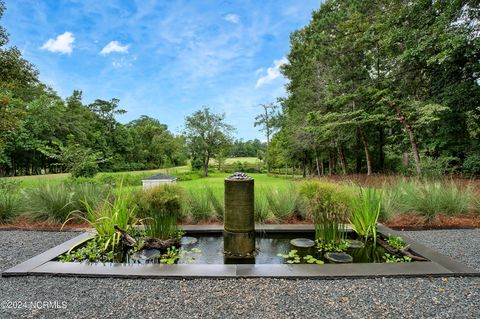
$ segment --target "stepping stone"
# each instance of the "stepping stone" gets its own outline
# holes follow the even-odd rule
[[[325,258],[334,263],[351,263],[353,260],[352,256],[348,255],[349,254],[343,253],[328,252],[324,254],[324,256]]]
[[[316,243],[312,240],[304,238],[298,238],[290,240],[290,244],[292,245],[299,248],[309,248],[314,246],[315,244]]]
[[[198,239],[194,237],[185,236],[181,238],[181,245],[184,246],[196,244],[198,241]]]
[[[355,248],[353,249],[362,248],[364,247],[364,243],[360,241],[356,240],[348,240],[347,238],[347,242],[349,243],[349,248]]]

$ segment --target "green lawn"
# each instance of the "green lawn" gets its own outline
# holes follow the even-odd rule
[[[27,188],[34,188],[42,184],[48,183],[49,184],[59,184],[66,180],[70,177],[70,174],[66,173],[62,174],[53,174],[41,175],[27,176],[9,177],[5,179],[21,182],[21,186]],[[107,176],[112,176],[112,177],[124,175],[134,176],[151,175],[162,173],[174,175],[178,173],[187,172],[190,170],[190,166],[180,166],[172,168],[151,170],[139,171],[121,172],[109,173],[111,172],[100,173],[95,176],[95,179],[101,180],[103,178]]]
[[[227,173],[211,173],[209,177],[192,180],[188,181],[184,181],[178,182],[178,186],[179,185],[188,189],[197,189],[205,187],[218,188],[224,188],[224,179],[232,174]],[[265,174],[251,173],[247,174],[255,179],[255,188],[269,187],[286,188],[291,182],[292,178],[270,176]]]

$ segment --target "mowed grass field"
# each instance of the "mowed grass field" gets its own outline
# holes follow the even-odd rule
[[[25,188],[34,188],[46,184],[60,184],[66,181],[70,178],[70,173],[64,173],[62,174],[55,174],[37,175],[29,176],[7,177],[6,179],[20,182],[21,186]],[[102,172],[96,175],[94,179],[101,180],[106,177],[110,176],[114,177],[129,176],[147,177],[151,175],[162,173],[172,175],[179,173],[189,172],[190,168],[189,166],[179,166],[179,167],[151,170],[138,171],[122,172]]]

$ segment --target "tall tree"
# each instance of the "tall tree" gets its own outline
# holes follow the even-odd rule
[[[202,160],[203,176],[208,176],[208,167],[210,159],[214,157],[231,143],[231,134],[234,130],[233,127],[225,122],[225,114],[218,114],[212,113],[208,107],[203,107],[202,109],[185,118],[185,126],[184,133],[187,140],[187,144],[192,158]]]
[[[261,126],[261,131],[265,131],[266,137],[267,145],[265,157],[267,165],[267,172],[270,173],[270,167],[268,159],[269,153],[268,155],[268,150],[270,142],[271,136],[274,130],[274,124],[276,113],[277,108],[278,110],[278,105],[272,102],[258,105],[263,108],[263,112],[255,117],[254,127]]]

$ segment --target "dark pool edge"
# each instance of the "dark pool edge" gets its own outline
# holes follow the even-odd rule
[[[446,277],[459,276],[464,277],[471,276],[480,277],[479,272],[451,258],[441,254],[417,242],[400,232],[379,224],[378,229],[381,234],[401,236],[411,246],[412,250],[430,260],[426,262],[400,263],[369,263],[310,265],[304,264],[300,265],[258,264],[251,265],[245,264],[228,265],[214,264],[176,265],[151,264],[147,265],[114,265],[69,263],[52,261],[53,259],[69,250],[72,246],[81,242],[92,236],[92,233],[85,233],[44,252],[3,272],[2,277],[37,275],[91,277],[130,278],[254,278],[260,277],[297,279],[304,278],[328,279],[355,278],[404,277]],[[271,233],[313,231],[313,225],[306,224],[294,225],[268,225],[258,225],[257,231]],[[183,227],[187,233],[218,233],[224,229],[219,225],[192,225]]]

